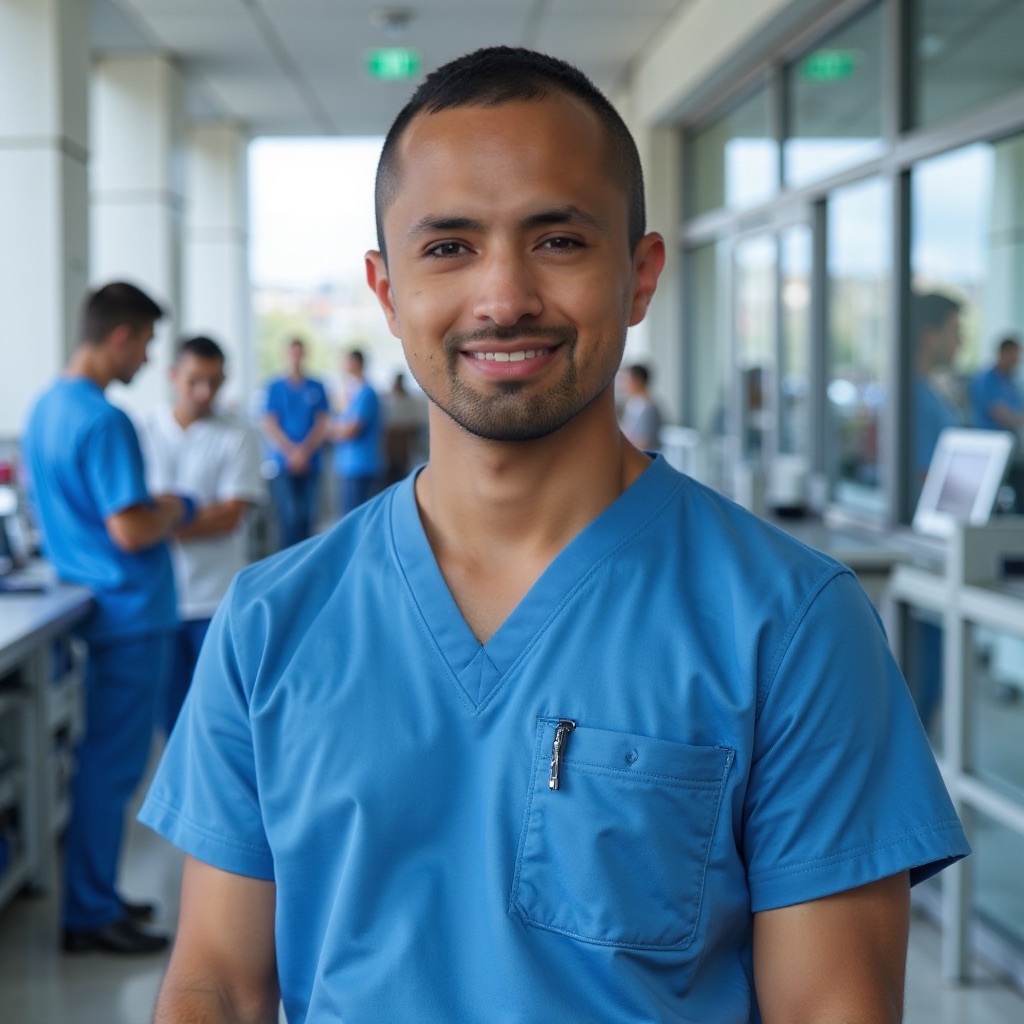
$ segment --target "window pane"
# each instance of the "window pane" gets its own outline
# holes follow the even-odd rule
[[[1024,279],[1024,135],[998,142],[973,145],[919,164],[913,172],[911,190],[912,238],[911,242],[912,296],[911,362],[914,369],[911,388],[912,462],[908,492],[912,509],[939,433],[944,425],[983,425],[982,410],[971,408],[972,382],[993,364],[1000,340],[1009,334],[1019,334],[1024,323],[1024,300],[1019,282]]]
[[[983,920],[1015,945],[1024,948],[1024,887],[1020,883],[1020,867],[1024,862],[1024,837],[977,811],[974,816],[975,826],[970,837],[973,850],[971,861],[974,877],[974,909]]]
[[[968,759],[971,773],[1017,801],[1024,801],[1024,747],[1020,744],[1024,731],[1024,636],[974,626],[969,633],[972,639],[970,669],[967,690],[969,713]]]
[[[769,398],[774,378],[776,315],[776,243],[772,236],[760,236],[739,242],[735,251],[735,324],[738,366],[740,378],[739,411],[739,433],[742,457],[757,460],[767,451],[766,439],[770,427],[772,408]]]
[[[803,225],[785,230],[781,237],[782,364],[780,368],[780,432],[779,449],[781,453],[799,455],[809,459],[810,448],[809,362],[810,358],[812,234],[809,227]]]
[[[689,336],[692,340],[687,359],[689,381],[686,390],[689,399],[687,417],[689,425],[699,430],[706,440],[707,482],[720,489],[724,486],[728,452],[728,340],[725,330],[725,318],[722,314],[722,261],[724,249],[719,242],[692,250],[689,260]]]
[[[914,0],[912,7],[915,100],[914,123],[920,127],[966,112],[984,103],[1024,87],[1024,62],[1021,51],[1021,41],[1024,37],[1024,0]]]
[[[882,14],[880,6],[873,6],[856,20],[828,37],[785,70],[788,125],[784,147],[784,175],[787,185],[799,186],[878,155],[882,148]]]
[[[777,189],[777,144],[772,135],[770,97],[768,90],[763,88],[713,123],[695,133],[691,138],[687,158],[690,177],[688,217],[721,208],[741,209],[756,205],[772,197]]]
[[[876,519],[884,517],[885,505],[879,447],[881,413],[888,389],[887,368],[888,285],[891,272],[890,247],[891,204],[889,187],[883,181],[874,179],[834,192],[827,213],[828,312],[827,399],[829,426],[827,453],[834,500],[854,511]]]

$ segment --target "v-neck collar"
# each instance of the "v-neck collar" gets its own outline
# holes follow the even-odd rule
[[[558,554],[486,644],[481,645],[466,622],[449,589],[427,539],[415,498],[415,476],[410,476],[393,492],[390,518],[392,551],[424,624],[461,691],[474,710],[481,711],[500,688],[500,683],[586,578],[617,547],[639,530],[684,479],[674,472],[660,455],[656,458],[621,496],[602,512]]]

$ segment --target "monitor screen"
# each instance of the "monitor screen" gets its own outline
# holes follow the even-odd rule
[[[983,524],[990,518],[1014,447],[1014,435],[998,431],[957,429],[947,429],[942,432],[933,455],[913,520],[914,530],[927,535],[945,537],[952,533],[957,523]]]

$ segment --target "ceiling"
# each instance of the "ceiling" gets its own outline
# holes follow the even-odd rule
[[[253,135],[382,135],[413,89],[410,81],[388,82],[371,78],[366,67],[367,50],[388,46],[412,47],[422,55],[418,78],[447,61],[481,46],[499,44],[528,46],[576,63],[602,90],[612,93],[628,74],[631,62],[655,39],[669,18],[691,0],[421,0],[392,4],[370,0],[90,0],[90,43],[94,54],[162,52],[174,54],[186,74],[188,115],[195,120],[225,118],[244,123]]]

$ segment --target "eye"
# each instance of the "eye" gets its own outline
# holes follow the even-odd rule
[[[461,255],[470,250],[462,243],[455,241],[443,241],[430,246],[425,252],[426,256],[441,258],[448,258]]]
[[[564,236],[554,236],[543,240],[539,248],[556,251],[567,251],[584,247],[584,243],[577,239]]]

